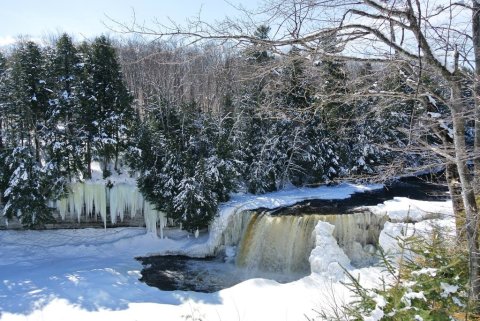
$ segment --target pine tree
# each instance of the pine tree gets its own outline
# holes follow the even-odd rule
[[[50,101],[50,105],[48,121],[49,135],[47,147],[51,156],[59,165],[63,170],[65,176],[74,176],[83,171],[83,162],[81,158],[82,152],[82,147],[80,139],[80,131],[77,125],[79,121],[78,108],[75,88],[80,85],[80,57],[71,39],[67,34],[63,34],[57,41],[55,50],[50,58],[50,78],[53,85],[53,96]]]
[[[91,179],[91,163],[96,152],[96,147],[95,143],[98,139],[99,135],[99,128],[100,110],[96,106],[96,98],[94,92],[93,78],[92,53],[91,46],[85,42],[79,46],[78,50],[80,57],[78,82],[74,90],[74,99],[77,112],[76,113],[78,118],[77,125],[79,129],[78,134],[83,146],[84,164],[84,176]]]
[[[114,158],[115,169],[118,169],[118,164],[119,154],[125,147],[126,137],[133,121],[135,117],[135,113],[132,104],[133,98],[129,93],[123,80],[121,70],[116,52],[110,40],[104,36],[96,38],[92,46],[92,90],[95,98],[93,103],[99,114],[98,125],[100,129],[99,135],[96,142],[99,147],[99,153],[103,159],[104,165],[104,171],[107,171],[107,164]]]
[[[3,202],[3,192],[8,186],[8,181],[9,177],[8,173],[8,169],[6,165],[6,159],[7,155],[6,148],[8,141],[6,124],[8,120],[10,112],[9,94],[8,85],[7,60],[0,51],[0,194],[0,202],[4,203]]]
[[[4,125],[7,108],[7,104],[8,90],[6,85],[7,71],[6,59],[0,51],[0,154],[4,147]]]
[[[20,145],[33,146],[36,161],[40,164],[41,156],[41,147],[40,143],[41,139],[42,131],[45,127],[45,115],[49,105],[49,99],[50,91],[46,86],[46,75],[44,58],[38,45],[30,41],[24,43],[20,43],[13,54],[12,60],[11,83],[12,86],[11,90],[10,103],[16,108],[15,112],[18,123],[18,130],[16,134],[16,140]]]
[[[36,161],[35,149],[31,146],[25,147],[17,147],[12,150],[12,153],[5,158],[6,167],[11,174],[8,180],[8,187],[3,193],[6,203],[3,209],[3,215],[10,219],[16,216],[25,227],[41,227],[47,223],[53,223],[54,219],[51,208],[47,205],[50,200],[57,199],[59,195],[54,195],[62,186],[57,185],[60,181],[51,176],[51,170],[50,166],[43,166]]]
[[[149,201],[156,205],[157,209],[166,212],[168,217],[181,224],[186,229],[191,230],[207,227],[215,214],[219,202],[228,200],[229,194],[237,185],[237,173],[232,154],[233,150],[228,140],[228,128],[215,116],[199,111],[195,102],[178,108],[169,106],[158,107],[143,124],[136,140],[136,146],[131,148],[130,159],[130,165],[140,172],[140,177],[138,181],[139,188]]]

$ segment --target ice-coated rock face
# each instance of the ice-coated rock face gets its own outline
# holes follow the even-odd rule
[[[103,181],[91,182],[88,181],[83,183],[79,182],[70,185],[71,191],[66,198],[61,199],[56,202],[56,207],[63,221],[69,216],[80,222],[88,218],[94,220],[98,214],[106,227],[109,213],[110,223],[115,224],[119,221],[123,221],[127,214],[131,219],[137,215],[143,215],[147,231],[155,234],[159,233],[163,239],[163,228],[166,224],[165,215],[161,212],[157,211],[154,206],[145,200],[136,186],[129,183],[118,183],[108,188]]]

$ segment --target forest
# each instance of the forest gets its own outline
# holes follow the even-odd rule
[[[341,180],[384,181],[401,174],[436,170],[444,161],[423,147],[422,143],[439,144],[442,136],[428,133],[433,119],[447,117],[444,106],[431,96],[421,99],[413,98],[416,88],[409,84],[409,72],[384,63],[350,63],[332,59],[307,61],[295,47],[282,57],[253,45],[241,51],[226,46],[217,47],[210,44],[185,48],[170,42],[147,43],[133,39],[121,42],[102,36],[89,43],[76,43],[65,33],[44,47],[30,41],[20,41],[1,57],[1,178],[3,213],[8,217],[19,216],[25,226],[43,225],[53,218],[47,203],[68,193],[69,182],[87,179],[91,176],[90,162],[97,159],[103,166],[105,179],[114,172],[129,171],[138,173],[138,185],[146,198],[169,216],[189,229],[207,226],[216,213],[218,202],[227,201],[231,192],[265,193],[290,186],[314,186]],[[269,27],[260,25],[254,35],[260,39],[268,39]],[[325,49],[335,52],[337,44],[334,35],[324,40]],[[424,75],[437,87],[438,95],[442,95],[441,81],[432,75]],[[412,126],[422,127],[422,132],[411,135]],[[465,84],[465,97],[469,96],[469,86]],[[358,95],[359,88],[369,95]]]
[[[343,279],[336,280],[356,297],[349,320],[410,320],[451,320],[457,311],[464,320],[478,318],[480,290],[480,251],[478,198],[480,187],[480,2],[378,1],[294,1],[266,0],[255,14],[239,6],[237,17],[212,24],[196,17],[183,24],[173,21],[146,25],[134,20],[126,24],[110,18],[109,29],[115,32],[80,41],[68,33],[50,35],[40,42],[20,37],[11,47],[0,47],[0,203],[3,217],[19,220],[25,229],[42,229],[56,219],[53,203],[72,193],[72,183],[91,181],[94,163],[101,165],[105,187],[113,189],[114,177],[129,174],[144,198],[166,217],[180,237],[172,242],[157,239],[162,254],[201,257],[221,255],[222,263],[241,257],[249,246],[267,239],[266,226],[278,226],[274,221],[290,220],[285,229],[273,230],[271,239],[283,244],[280,250],[264,250],[255,246],[252,262],[297,243],[284,237],[306,235],[302,265],[327,280],[333,263]],[[315,187],[317,200],[325,200],[324,189],[333,188],[342,200],[359,190],[369,192],[373,183],[386,184],[405,176],[434,176],[448,187],[452,208],[445,211],[440,204],[395,198],[369,209],[371,215],[385,210],[375,241],[359,243],[349,228],[362,226],[361,234],[370,234],[371,220],[363,225],[341,213],[334,214],[346,221],[341,228],[294,215],[274,216],[275,206],[295,206],[292,199],[301,194],[305,203],[313,198],[296,187]],[[364,267],[355,265],[346,252],[369,258],[374,255],[383,267],[380,278],[390,275],[394,283],[382,278],[383,288],[367,289],[350,272]],[[381,246],[392,244],[383,237],[390,232],[397,232],[401,263],[390,261]],[[334,238],[339,229],[352,239],[348,246]],[[409,223],[418,226],[420,233],[406,231]],[[122,232],[144,242],[133,230]],[[201,233],[210,234],[208,239],[195,240]],[[314,251],[310,247],[310,237],[316,237]],[[241,212],[252,218],[247,224]],[[264,205],[273,212],[261,210]]]

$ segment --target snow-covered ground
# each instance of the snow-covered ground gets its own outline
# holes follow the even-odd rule
[[[305,199],[324,198],[342,199],[357,191],[369,190],[378,186],[369,187],[349,185],[342,185],[338,187],[322,187],[311,189],[295,189],[258,196],[239,195],[220,207],[220,214],[213,226],[209,235],[202,235],[197,239],[175,231],[166,231],[167,239],[160,239],[141,228],[95,229],[36,231],[0,231],[0,320],[9,320],[208,320],[306,320],[305,315],[313,318],[318,310],[329,309],[335,302],[340,303],[348,300],[349,294],[339,282],[338,270],[331,258],[337,258],[344,266],[348,261],[329,234],[331,230],[326,223],[321,222],[317,227],[317,245],[310,258],[313,274],[297,281],[285,284],[265,279],[252,279],[227,289],[212,294],[177,291],[168,292],[149,287],[138,280],[142,266],[133,257],[152,253],[181,252],[197,255],[211,251],[217,244],[221,229],[225,227],[228,216],[239,210],[267,207],[271,208],[292,204]],[[452,226],[449,202],[421,202],[404,199],[394,199],[374,208],[380,215],[386,213],[397,221],[412,217],[412,207],[416,210],[416,220],[423,230],[429,225],[423,218],[431,218],[432,213],[441,213],[443,220],[435,219],[445,225]],[[360,274],[364,284],[375,284],[381,271],[377,268],[356,269],[350,268],[353,274]],[[393,251],[395,247],[388,241],[389,235],[397,235],[407,226],[403,223],[388,223],[381,237]]]

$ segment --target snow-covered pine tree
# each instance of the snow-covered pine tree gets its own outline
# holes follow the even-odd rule
[[[82,155],[82,143],[80,139],[80,129],[78,125],[79,119],[79,107],[75,89],[81,86],[79,74],[81,69],[80,58],[71,38],[66,34],[64,34],[57,40],[55,49],[50,58],[49,76],[53,92],[48,113],[48,119],[47,123],[49,130],[48,144],[45,145],[51,157],[62,171],[64,176],[73,177],[84,171]]]
[[[207,170],[205,159],[200,158],[195,166],[192,177],[185,177],[180,181],[178,193],[174,197],[173,202],[175,214],[180,217],[184,228],[190,231],[193,231],[198,228],[203,228],[207,226],[216,214],[218,203],[218,196],[214,191],[213,178]]]
[[[104,174],[108,171],[107,166],[110,161],[114,160],[115,169],[118,169],[119,153],[126,148],[125,144],[127,141],[128,130],[136,115],[132,105],[133,98],[129,93],[124,82],[120,66],[116,52],[111,40],[104,36],[97,37],[91,46],[92,54],[91,59],[92,69],[92,80],[93,102],[94,106],[99,112],[98,126],[100,130],[96,142],[99,147],[98,151],[103,160],[104,166]]]
[[[8,102],[7,101],[8,97],[7,80],[7,63],[6,59],[0,51],[0,154],[4,147],[4,124],[6,120]]]
[[[11,79],[11,88],[10,101],[15,110],[15,115],[17,118],[17,129],[15,140],[19,146],[32,146],[34,151],[36,161],[39,163],[41,159],[41,140],[42,132],[45,128],[45,115],[49,105],[50,92],[46,86],[46,78],[45,61],[40,48],[37,44],[31,41],[19,43],[12,56]]]
[[[83,42],[78,48],[78,52],[80,57],[78,80],[73,92],[73,96],[75,103],[78,120],[77,125],[79,137],[82,143],[84,159],[83,165],[85,178],[91,178],[91,163],[96,152],[96,146],[95,142],[99,140],[99,128],[100,110],[96,106],[96,97],[94,91],[93,81],[92,52],[91,46],[87,42]]]
[[[9,128],[8,138],[2,152],[2,192],[5,203],[3,214],[9,217],[17,216],[26,227],[40,226],[53,220],[51,209],[47,206],[48,201],[55,200],[63,193],[65,186],[65,179],[58,170],[57,164],[50,159],[50,155],[44,148],[49,132],[46,118],[52,91],[48,86],[44,52],[34,42],[21,42],[14,50],[10,58],[10,66],[6,81],[8,88],[6,115],[9,123]]]
[[[51,179],[51,170],[50,166],[43,166],[37,162],[34,147],[30,146],[22,147],[14,147],[11,153],[5,159],[5,163],[6,167],[11,174],[8,181],[8,186],[3,195],[6,201],[3,211],[3,215],[10,219],[16,216],[24,226],[29,228],[36,227],[41,227],[45,224],[54,222],[54,218],[52,214],[52,209],[47,205],[50,200],[55,199],[57,188],[55,179]]]
[[[231,154],[232,150],[228,139],[229,131],[220,119],[215,119],[218,115],[214,116],[200,111],[193,103],[179,107],[167,106],[163,104],[157,107],[143,123],[135,141],[136,145],[132,147],[129,159],[131,166],[140,172],[138,183],[140,189],[147,199],[164,212],[177,223],[182,223],[183,227],[190,230],[206,227],[216,213],[218,202],[228,200],[229,194],[236,186],[238,176]]]
[[[8,141],[6,128],[9,117],[10,107],[9,98],[8,92],[9,94],[7,79],[8,81],[7,70],[7,60],[0,51],[0,194],[0,203],[3,199],[3,192],[8,186],[8,181],[9,177],[5,160],[7,156],[6,150],[6,146]]]

